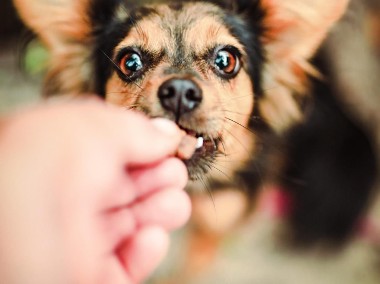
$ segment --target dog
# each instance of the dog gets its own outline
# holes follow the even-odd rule
[[[188,168],[190,180],[189,188],[194,192],[210,189],[237,188],[242,189],[251,205],[262,183],[278,183],[291,200],[289,219],[294,238],[300,243],[312,243],[321,239],[339,242],[351,234],[370,199],[377,167],[370,136],[342,107],[336,96],[324,50],[320,48],[326,36],[345,12],[349,0],[326,1],[322,0],[210,0],[196,1],[66,0],[14,0],[15,4],[22,19],[47,47],[51,54],[43,91],[47,96],[58,95],[79,96],[83,94],[94,93],[108,102],[127,109],[141,112],[150,117],[164,117],[176,122],[179,127],[202,142],[193,157],[185,162]],[[247,205],[248,210],[255,206]]]

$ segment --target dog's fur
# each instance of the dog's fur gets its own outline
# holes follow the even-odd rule
[[[350,233],[369,199],[376,167],[372,146],[366,133],[341,109],[327,76],[329,72],[328,63],[322,61],[323,50],[319,54],[314,65],[310,63],[326,35],[345,11],[348,0],[327,1],[323,0],[153,1],[106,0],[14,0],[22,18],[47,46],[51,54],[44,90],[47,95],[79,95],[85,93],[96,93],[111,103],[142,112],[151,117],[166,117],[176,121],[181,128],[205,138],[205,146],[187,163],[193,187],[203,187],[203,181],[219,188],[233,185],[246,190],[249,198],[253,198],[260,183],[268,178],[280,183],[293,195],[293,206],[290,219],[298,240],[312,241],[321,238],[340,240]],[[161,86],[172,79],[191,80],[201,91],[201,100],[196,108],[181,115],[165,108],[157,95]],[[223,75],[214,62],[219,50],[226,51],[242,64],[239,72],[230,76]],[[122,63],[134,52],[140,55],[144,65],[140,71],[129,75]]]

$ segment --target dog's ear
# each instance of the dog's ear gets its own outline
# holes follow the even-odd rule
[[[93,91],[92,67],[90,59],[93,51],[94,32],[113,14],[113,9],[121,0],[14,0],[14,4],[21,18],[24,22],[42,41],[49,50],[50,56],[44,91],[45,95],[60,94],[76,94]]]
[[[44,91],[44,95],[69,94],[73,94],[90,91],[89,85],[90,75],[89,67],[86,61],[89,56],[89,49],[91,29],[90,20],[88,17],[88,7],[90,0],[14,0],[15,5],[21,18],[24,22],[38,37],[48,49],[50,54],[45,86]]]
[[[44,43],[49,49],[60,49],[64,44],[77,42],[82,42],[87,39],[90,32],[90,22],[87,17],[88,13],[88,7],[90,0],[35,0],[31,1],[27,0],[13,0],[20,16],[24,22]]]
[[[266,39],[268,43],[269,52],[278,59],[285,58],[295,60],[298,58],[308,59],[313,55],[333,25],[338,21],[345,11],[349,0],[337,0],[333,1],[319,0],[262,0],[263,7],[266,12],[266,16],[264,22],[264,26],[266,29]]]
[[[268,61],[267,69],[265,73],[265,81],[264,86],[266,95],[264,100],[261,104],[261,111],[268,121],[276,129],[280,131],[295,121],[299,120],[302,117],[293,94],[305,94],[307,78],[306,74],[311,73],[317,74],[308,61],[314,54],[334,24],[338,21],[345,11],[349,0],[337,0],[333,1],[319,0],[261,0],[260,4],[265,14],[263,23],[264,35],[262,40],[264,44]]]

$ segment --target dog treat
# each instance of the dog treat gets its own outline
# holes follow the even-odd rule
[[[204,142],[204,138],[203,137],[199,137],[198,136],[197,141],[196,149],[201,149],[199,148],[203,147]]]
[[[176,156],[181,159],[183,160],[187,160],[190,159],[198,147],[199,143],[197,138],[193,136],[189,135],[184,135],[180,144],[178,148]],[[203,138],[202,140],[202,146],[203,144]]]

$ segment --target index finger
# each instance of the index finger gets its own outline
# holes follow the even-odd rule
[[[122,111],[118,121],[112,128],[118,133],[116,135],[121,138],[118,142],[123,144],[114,146],[122,147],[124,156],[123,158],[126,159],[127,166],[142,166],[156,163],[175,154],[182,138],[184,134],[175,123],[167,119],[160,118],[156,119],[149,119],[141,114],[130,111]]]

